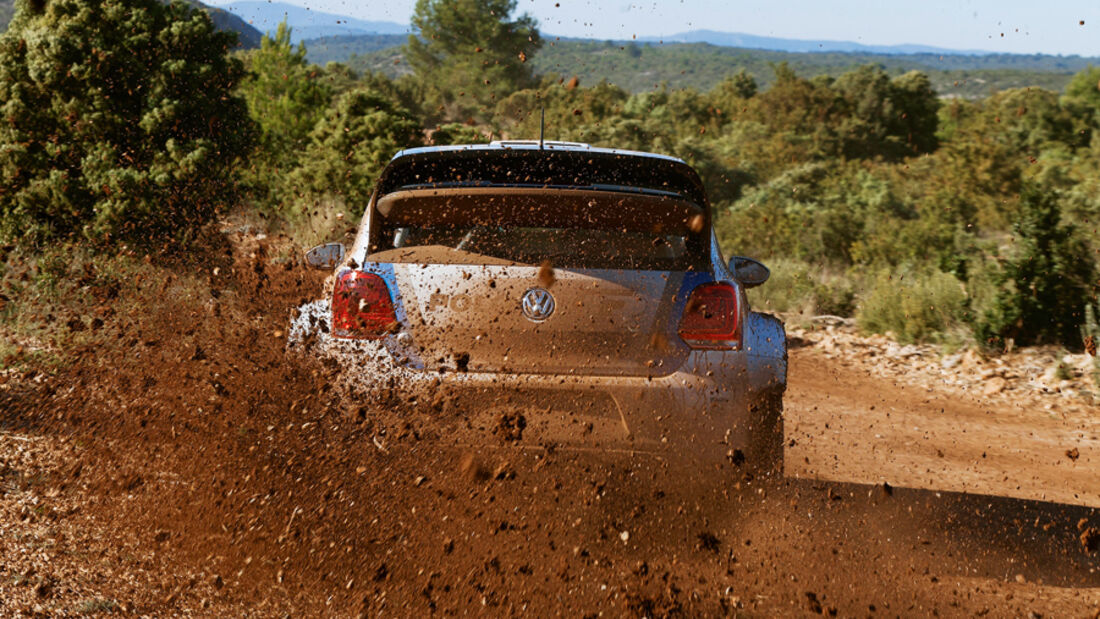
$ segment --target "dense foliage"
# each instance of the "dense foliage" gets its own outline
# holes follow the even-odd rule
[[[1048,343],[1079,349],[1096,333],[1100,263],[1100,70],[1065,58],[1062,84],[995,89],[986,81],[973,100],[944,96],[944,71],[1030,71],[1041,57],[948,58],[935,68],[913,71],[889,58],[866,64],[849,54],[803,55],[795,66],[789,54],[732,50],[701,63],[682,46],[551,41],[544,46],[533,19],[516,13],[514,0],[419,0],[404,57],[388,50],[385,62],[404,71],[399,78],[353,64],[311,65],[304,47],[292,47],[285,26],[265,38],[259,50],[229,53],[230,41],[212,31],[209,21],[176,5],[55,0],[42,13],[26,3],[0,44],[0,95],[8,122],[0,125],[0,224],[6,237],[40,238],[79,232],[98,238],[204,219],[230,198],[234,157],[249,155],[247,206],[260,210],[293,233],[305,223],[311,241],[347,227],[337,214],[362,214],[378,174],[395,151],[408,146],[536,138],[544,110],[547,138],[678,155],[696,168],[707,186],[723,252],[761,258],[773,266],[773,282],[752,292],[755,305],[776,311],[853,317],[868,331],[891,332],[904,341],[933,341],[998,348]],[[656,58],[686,75],[709,70],[705,89],[656,82],[638,87],[587,79],[607,66],[645,67]],[[244,101],[260,132],[256,147],[250,150]],[[570,64],[544,64],[569,49],[588,55]]]
[[[148,234],[187,233],[233,199],[233,170],[240,156],[248,152],[251,123],[242,100],[232,92],[243,75],[241,63],[226,56],[236,43],[235,35],[217,32],[207,15],[177,3],[167,6],[153,0],[53,0],[48,2],[20,0],[11,28],[0,37],[0,101],[5,122],[0,123],[0,237],[34,242],[57,237],[82,236],[95,239],[146,238]]]

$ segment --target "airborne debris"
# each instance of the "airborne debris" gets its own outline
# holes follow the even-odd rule
[[[720,540],[712,533],[708,531],[703,531],[697,534],[697,547],[702,550],[717,553],[720,547]]]
[[[526,427],[526,419],[523,414],[516,412],[501,412],[498,417],[496,425],[493,430],[493,434],[497,435],[503,442],[521,441],[523,432]]]
[[[490,473],[479,460],[473,452],[467,452],[462,457],[459,464],[459,471],[470,481],[483,481],[489,479]]]
[[[1079,537],[1080,542],[1085,551],[1090,554],[1096,551],[1100,546],[1100,529],[1093,527],[1086,527],[1081,533]]]
[[[697,233],[701,232],[703,230],[705,222],[704,217],[700,214],[695,214],[691,219],[689,223],[689,227],[692,232]]]
[[[538,275],[538,280],[543,287],[548,289],[556,282],[555,272],[551,262],[549,260],[545,260],[541,263]]]

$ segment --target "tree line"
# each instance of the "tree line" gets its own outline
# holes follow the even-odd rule
[[[211,218],[232,208],[250,209],[287,228],[325,213],[361,214],[378,173],[395,151],[409,146],[537,137],[540,111],[545,110],[548,137],[677,155],[695,167],[706,182],[723,251],[762,258],[775,266],[775,281],[754,294],[756,304],[785,313],[853,315],[867,330],[893,333],[901,340],[982,345],[991,349],[1047,343],[1079,349],[1097,314],[1100,144],[1100,68],[1087,67],[1074,76],[1063,94],[1037,87],[1004,90],[978,100],[942,99],[925,71],[894,74],[875,64],[833,75],[802,76],[785,63],[773,64],[774,80],[764,88],[742,69],[705,91],[661,85],[635,94],[606,82],[582,84],[572,73],[538,73],[533,60],[547,44],[532,17],[517,14],[515,0],[418,0],[411,20],[415,30],[402,53],[412,71],[397,79],[335,63],[311,65],[303,45],[292,46],[286,23],[264,37],[258,50],[234,51],[233,35],[217,32],[206,15],[178,2],[166,6],[154,0],[17,0],[15,17],[0,43],[0,238],[31,247],[60,242],[186,244]]]

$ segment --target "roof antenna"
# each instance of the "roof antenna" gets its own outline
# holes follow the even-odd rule
[[[543,106],[540,110],[540,128],[539,147],[540,151],[544,149],[544,139],[545,117],[545,109]]]

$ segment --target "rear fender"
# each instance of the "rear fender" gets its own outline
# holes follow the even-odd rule
[[[787,351],[785,331],[783,322],[772,315],[756,312],[749,312],[745,334],[746,339],[747,367],[750,383],[764,393],[777,391],[781,393],[785,390],[787,379]]]

